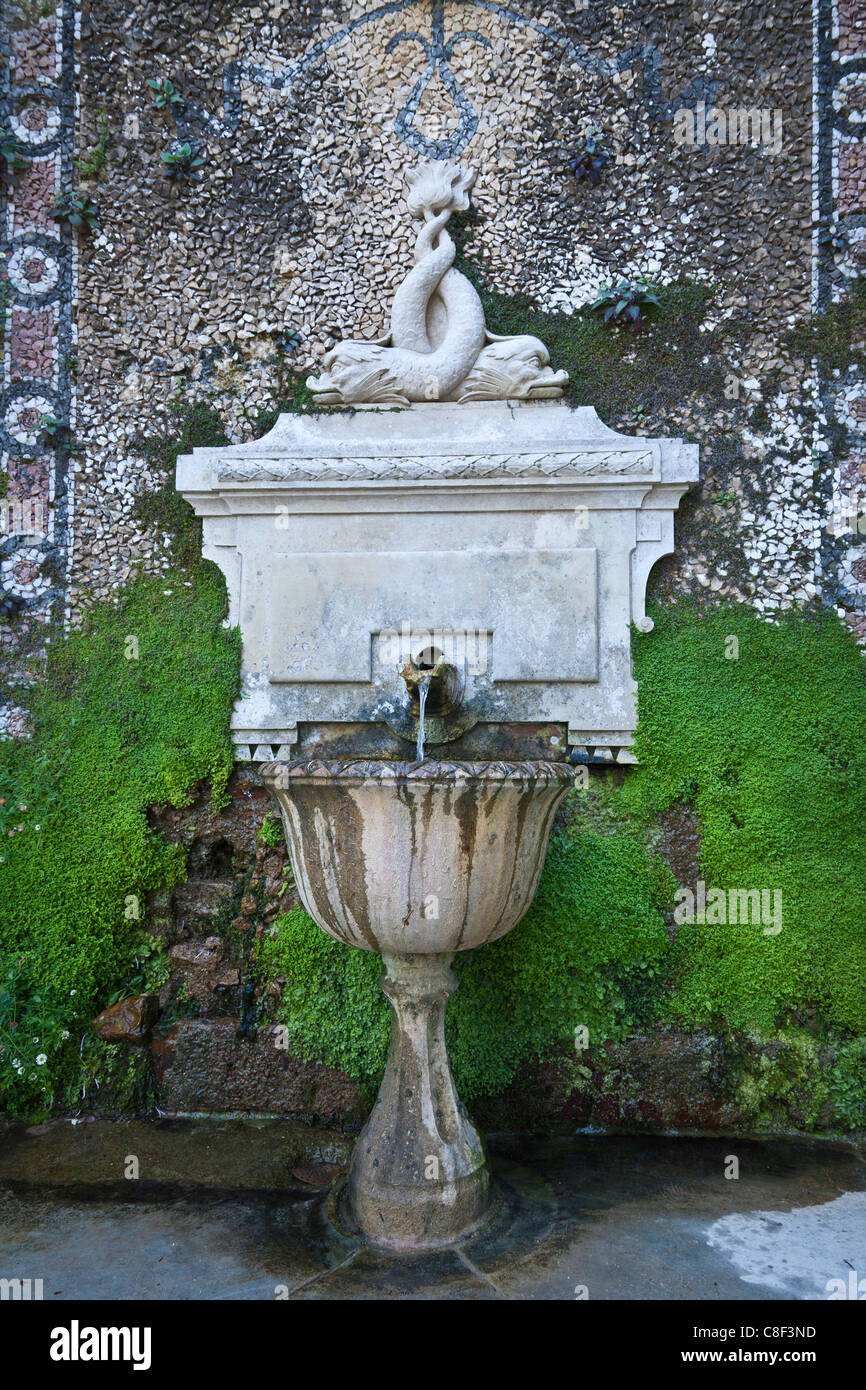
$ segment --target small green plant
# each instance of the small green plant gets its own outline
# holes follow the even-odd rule
[[[147,84],[153,94],[151,104],[153,110],[166,110],[183,109],[186,103],[184,99],[176,90],[170,79],[164,78],[162,79],[147,79]]]
[[[32,823],[32,814],[26,801],[22,799],[20,792],[10,785],[8,777],[4,777],[0,782],[0,865],[5,861],[5,846],[7,841],[30,830],[39,831],[39,824],[28,824],[28,818]]]
[[[297,352],[303,341],[301,333],[297,329],[291,328],[287,328],[276,335],[276,345],[279,352],[285,355],[292,355]]]
[[[631,280],[623,280],[614,286],[608,285],[601,286],[596,298],[589,306],[590,312],[602,314],[604,323],[617,322],[633,328],[636,333],[642,331],[645,313],[660,307],[657,289],[641,277]]]
[[[282,827],[279,820],[272,816],[266,816],[264,820],[258,836],[259,843],[269,848],[281,846],[284,842]]]
[[[112,142],[107,116],[104,110],[100,110],[97,116],[98,138],[96,143],[88,153],[74,161],[76,167],[84,179],[96,178],[106,162],[107,154]]]
[[[201,177],[197,171],[205,164],[205,159],[194,145],[187,141],[181,142],[175,141],[167,151],[160,153],[160,159],[165,166],[162,172],[162,177],[177,185],[189,182],[199,182]]]
[[[50,414],[43,414],[41,417],[41,431],[49,440],[57,440],[64,427],[63,422]]]
[[[0,187],[6,190],[18,187],[18,175],[28,167],[28,161],[21,142],[14,133],[0,126]]]
[[[229,442],[223,422],[217,412],[205,401],[186,402],[180,384],[172,402],[169,428],[177,431],[140,439],[137,443],[154,474],[163,481],[152,491],[144,492],[135,500],[134,509],[137,520],[171,535],[175,555],[184,564],[195,565],[201,552],[201,524],[190,505],[175,489],[175,471],[178,457],[198,446],[207,447],[222,446]]]
[[[134,995],[158,992],[169,978],[169,967],[168,950],[163,938],[146,932],[141,939],[133,945],[128,976],[108,997],[106,1005],[110,1006]]]
[[[569,159],[569,169],[578,182],[587,178],[592,185],[600,184],[602,170],[611,157],[604,143],[604,135],[597,127],[591,126],[585,134],[583,148]]]
[[[68,457],[80,454],[80,449],[66,422],[50,414],[44,414],[41,418],[41,423],[40,427],[43,440],[47,445],[60,446]]]
[[[52,218],[62,224],[66,224],[78,231],[93,231],[98,225],[98,210],[89,196],[67,187],[57,193],[51,214]]]
[[[62,1068],[64,1045],[70,1036],[70,1029],[64,1026],[75,1011],[71,1008],[61,1008],[33,985],[28,953],[7,960],[0,982],[0,1089],[5,1095],[7,1108],[12,1112],[50,1105]]]

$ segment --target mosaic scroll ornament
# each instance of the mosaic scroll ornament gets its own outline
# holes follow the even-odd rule
[[[590,76],[605,80],[639,64],[643,74],[643,102],[659,120],[672,119],[674,110],[699,100],[712,101],[716,86],[703,77],[696,78],[685,91],[667,101],[662,96],[660,51],[652,44],[634,44],[612,59],[603,59],[554,28],[494,0],[429,0],[429,34],[417,29],[403,31],[390,39],[384,51],[405,53],[408,66],[411,55],[420,53],[424,62],[401,109],[396,114],[393,128],[399,139],[415,152],[430,160],[458,159],[477,131],[480,117],[451,67],[457,46],[471,44],[487,50],[490,41],[476,29],[463,27],[448,35],[447,22],[451,15],[473,10],[491,15],[513,30],[534,33],[542,42],[558,49]],[[178,130],[185,136],[201,129],[218,138],[230,137],[237,130],[243,115],[242,87],[245,82],[275,90],[291,88],[329,52],[358,31],[376,25],[391,16],[418,7],[418,0],[391,0],[344,24],[340,29],[315,43],[300,59],[281,68],[270,68],[243,61],[232,61],[223,69],[224,115],[210,115],[191,103],[177,117]],[[452,101],[455,128],[445,140],[430,139],[417,125],[417,116],[425,91],[436,77]]]

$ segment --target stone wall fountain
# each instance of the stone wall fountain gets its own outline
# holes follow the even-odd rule
[[[413,265],[394,297],[390,335],[380,342],[340,342],[309,384],[326,413],[282,416],[270,434],[250,445],[197,450],[178,462],[178,487],[203,519],[204,554],[221,565],[244,640],[243,689],[231,722],[238,758],[254,761],[279,803],[301,900],[321,929],[342,942],[383,954],[383,989],[394,1008],[391,1051],[378,1099],[354,1152],[346,1192],[349,1219],[372,1242],[395,1249],[429,1248],[459,1240],[484,1222],[491,1200],[483,1145],[454,1088],[443,1035],[453,955],[501,937],[519,922],[534,897],[555,810],[575,778],[574,762],[629,760],[636,713],[629,647],[630,622],[649,630],[643,603],[647,576],[656,559],[673,549],[673,513],[697,471],[696,446],[615,434],[589,409],[572,409],[559,400],[567,374],[551,370],[545,346],[532,336],[496,337],[486,330],[480,298],[455,267],[448,217],[467,207],[474,173],[436,162],[410,175],[409,211],[420,224]]]

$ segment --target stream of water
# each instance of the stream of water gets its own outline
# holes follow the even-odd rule
[[[420,680],[418,689],[419,697],[419,720],[416,747],[416,760],[420,762],[424,760],[424,730],[425,710],[430,678],[430,674],[426,673]]]

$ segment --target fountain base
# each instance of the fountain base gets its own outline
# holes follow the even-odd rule
[[[450,966],[454,954],[384,955],[382,986],[393,1008],[392,1039],[387,1066],[375,1106],[357,1142],[348,1176],[347,1197],[351,1218],[369,1242],[394,1250],[422,1250],[451,1244],[471,1234],[486,1217],[490,1200],[490,1182],[483,1144],[457,1093],[451,1073],[444,1037],[445,1006],[457,983]]]

